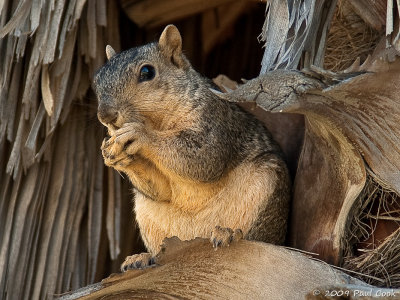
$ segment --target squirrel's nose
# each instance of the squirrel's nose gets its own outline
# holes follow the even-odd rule
[[[115,122],[117,120],[118,114],[117,110],[111,106],[104,104],[100,104],[98,108],[98,114],[97,112],[98,118],[103,124],[111,124]]]

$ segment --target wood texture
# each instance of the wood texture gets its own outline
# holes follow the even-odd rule
[[[276,246],[259,242],[253,242],[242,240],[222,249],[214,250],[209,240],[198,238],[194,240],[183,242],[176,238],[164,240],[163,250],[156,257],[156,266],[141,270],[134,270],[121,274],[115,274],[95,285],[62,297],[61,300],[70,300],[87,293],[80,299],[116,299],[125,298],[142,299],[146,298],[163,299],[287,299],[304,299],[307,294],[322,286],[333,285],[355,284],[362,288],[367,286],[361,282],[341,272],[322,262],[313,260],[301,253]]]

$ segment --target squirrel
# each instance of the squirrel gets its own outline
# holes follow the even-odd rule
[[[236,237],[278,244],[283,243],[285,238],[290,194],[290,180],[282,152],[262,123],[237,105],[219,98],[211,89],[215,88],[211,81],[197,73],[182,52],[182,38],[175,25],[167,25],[158,41],[117,54],[109,45],[106,49],[108,62],[96,72],[93,85],[98,99],[98,117],[101,123],[107,127],[109,136],[105,138],[101,147],[105,164],[127,175],[134,186],[135,194],[134,211],[141,236],[149,253],[130,255],[121,266],[121,270],[146,267],[153,262],[152,257],[158,253],[164,238],[176,236],[185,241],[197,237],[211,238],[215,247],[227,245]]]

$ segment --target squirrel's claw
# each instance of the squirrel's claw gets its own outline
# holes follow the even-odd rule
[[[139,253],[141,254],[137,254],[130,256],[126,257],[125,261],[122,263],[121,268],[121,272],[126,272],[127,270],[134,269],[141,269],[149,267],[155,264],[155,261],[153,256],[149,253]]]
[[[220,247],[224,247],[228,246],[233,242],[235,242],[243,238],[243,233],[241,229],[237,229],[234,231],[230,228],[224,228],[220,226],[216,226],[214,230],[212,232],[210,239],[210,241],[215,249],[216,250]]]

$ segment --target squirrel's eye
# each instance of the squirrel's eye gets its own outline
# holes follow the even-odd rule
[[[149,65],[145,65],[141,67],[139,77],[139,82],[148,81],[152,80],[154,78],[155,74],[155,70],[153,66]]]

